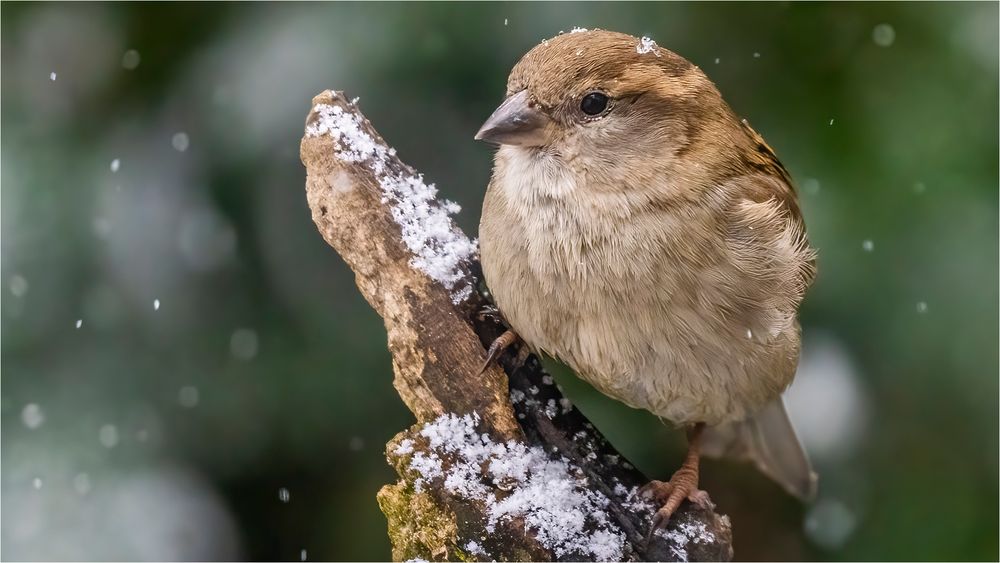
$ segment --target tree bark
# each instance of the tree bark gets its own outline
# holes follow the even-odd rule
[[[326,91],[314,98],[301,145],[301,158],[307,170],[306,190],[312,217],[323,237],[353,269],[360,292],[385,321],[398,394],[418,421],[387,444],[387,460],[399,473],[399,481],[378,492],[378,501],[387,518],[394,560],[729,560],[732,556],[729,518],[685,503],[665,530],[649,535],[649,522],[655,507],[637,497],[636,488],[647,482],[564,397],[534,355],[517,343],[480,374],[488,345],[506,329],[499,315],[489,305],[473,245],[448,217],[455,205],[438,200],[413,169],[401,162],[351,101],[339,92]]]

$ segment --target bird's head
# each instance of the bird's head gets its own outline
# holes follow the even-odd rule
[[[736,121],[713,84],[694,64],[648,39],[602,30],[568,32],[534,46],[514,67],[509,77],[506,98],[480,129],[475,138],[502,146],[500,154],[554,158],[572,167],[593,173],[597,170],[613,182],[637,166],[660,168],[658,174],[676,167],[686,154],[707,137],[725,136]]]

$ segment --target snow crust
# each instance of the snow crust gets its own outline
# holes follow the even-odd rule
[[[388,160],[396,154],[394,149],[377,140],[363,129],[358,115],[344,111],[343,107],[318,103],[313,109],[318,118],[306,128],[306,136],[314,137],[327,135],[334,139],[338,157],[348,162],[362,163],[368,166],[378,180],[382,191],[382,202],[390,204],[393,218],[401,229],[403,242],[413,255],[410,264],[446,287],[451,292],[452,300],[456,305],[471,296],[473,289],[467,279],[464,266],[477,251],[477,243],[464,235],[452,222],[450,215],[458,213],[461,209],[459,205],[447,200],[436,200],[437,190],[433,184],[426,184],[420,174],[415,176],[402,171],[390,170]]]
[[[403,439],[395,449],[397,455],[412,455],[408,461],[408,469],[416,473],[415,486],[419,492],[431,481],[440,480],[446,491],[459,497],[484,503],[487,517],[486,531],[491,534],[499,524],[523,520],[525,528],[558,557],[586,555],[599,561],[620,560],[625,556],[625,533],[607,517],[608,497],[591,489],[582,470],[567,458],[547,453],[543,448],[512,441],[501,443],[478,431],[480,416],[476,413],[462,415],[446,414],[423,426],[418,434],[427,441],[427,448],[417,449],[415,439]],[[673,556],[687,562],[689,545],[714,543],[718,540],[704,522],[680,520],[654,533],[669,542]],[[611,494],[619,505],[650,523],[658,506],[639,494],[639,486],[626,487],[614,477]],[[471,554],[487,555],[477,541],[469,541],[464,548]],[[604,457],[607,463],[628,465],[618,457],[609,455]],[[582,431],[573,436],[577,441],[586,441],[587,434]],[[532,401],[531,397],[513,389],[523,401]],[[591,443],[589,459],[597,459]]]
[[[467,550],[470,554],[477,555],[482,553],[482,549],[477,542],[473,541],[469,541],[465,546],[466,552]]]
[[[707,544],[716,541],[715,537],[707,528],[703,522],[697,522],[691,523],[680,523],[673,529],[667,530],[659,529],[654,533],[668,540],[672,545],[671,549],[673,553],[680,561],[688,561],[688,555],[686,547],[691,543],[702,543]]]
[[[395,455],[405,455],[413,452],[414,441],[410,439],[403,439],[394,451]]]
[[[605,510],[610,501],[605,495],[591,490],[581,469],[564,457],[553,458],[540,447],[513,441],[500,443],[477,431],[479,416],[475,413],[463,416],[445,414],[423,427],[418,433],[429,442],[427,452],[417,451],[409,461],[409,468],[419,475],[415,482],[418,489],[434,479],[442,479],[445,490],[460,497],[483,502],[486,507],[488,533],[494,531],[497,525],[517,520],[523,521],[526,529],[558,557],[575,554],[586,554],[598,560],[619,560],[624,556],[625,535],[607,516]]]

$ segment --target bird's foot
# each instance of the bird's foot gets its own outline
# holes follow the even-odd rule
[[[517,334],[508,329],[492,342],[487,352],[487,357],[480,370],[480,374],[484,372],[497,358],[503,351],[519,340]]]
[[[658,529],[665,528],[671,517],[686,499],[702,508],[714,509],[714,505],[707,492],[698,488],[698,466],[686,463],[666,482],[654,480],[641,488],[639,492],[643,497],[654,501],[661,506],[653,516],[650,532],[650,537]]]

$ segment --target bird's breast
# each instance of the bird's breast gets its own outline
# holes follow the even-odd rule
[[[695,210],[677,211],[636,207],[628,199],[610,194],[594,197],[571,178],[551,170],[543,174],[507,173],[494,178],[484,203],[480,233],[481,257],[485,278],[496,303],[510,325],[531,347],[559,358],[604,393],[634,407],[643,408],[676,421],[717,420],[743,414],[744,407],[765,397],[746,397],[747,378],[766,368],[754,362],[771,360],[754,354],[755,339],[745,337],[746,327],[729,327],[719,312],[735,296],[707,280],[725,278],[713,269],[725,267],[723,243],[708,226],[712,220]]]

